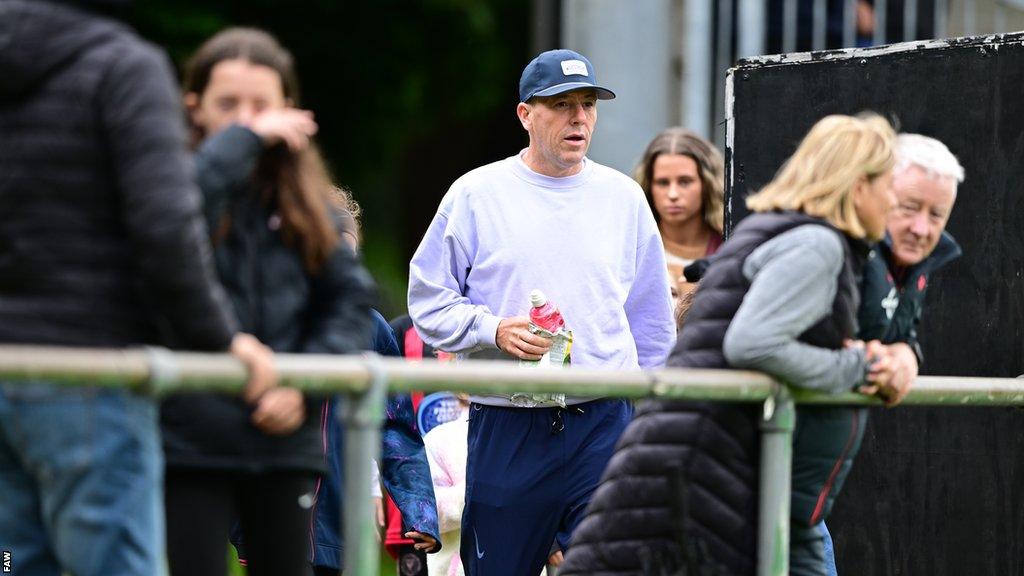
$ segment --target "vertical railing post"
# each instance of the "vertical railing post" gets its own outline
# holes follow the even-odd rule
[[[812,8],[812,20],[813,24],[812,43],[812,50],[818,51],[823,50],[827,47],[827,43],[828,9],[827,0],[814,0]]]
[[[918,23],[917,25],[918,5],[917,0],[905,0],[904,9],[903,36],[903,41],[911,41],[917,39]]]
[[[798,32],[798,8],[796,0],[783,0],[783,14],[782,29],[783,35],[783,52],[790,53],[796,51]]]
[[[361,394],[348,394],[336,413],[344,428],[344,495],[341,503],[342,519],[342,537],[345,553],[343,573],[353,576],[377,576],[379,572],[379,546],[377,540],[370,486],[373,462],[380,459],[381,434],[380,430],[383,422],[387,383],[386,375],[377,356],[368,353],[366,357],[367,367],[371,376],[368,389]]]
[[[792,451],[792,436],[795,425],[795,405],[785,386],[780,386],[779,391],[764,402],[764,418],[761,423],[761,451],[758,542],[758,576],[786,576],[789,572],[789,530]]]
[[[968,36],[972,36],[976,34],[976,9],[974,0],[964,0],[963,7],[963,35]]]
[[[935,0],[934,11],[934,29],[933,38],[946,38],[948,35],[948,0]]]
[[[737,50],[739,58],[748,58],[764,54],[766,45],[767,9],[767,0],[738,0],[737,11],[738,22],[737,39]]]
[[[856,47],[857,39],[857,34],[856,30],[857,26],[856,20],[857,14],[857,0],[845,0],[843,4],[843,26],[842,47],[847,48],[851,48]]]
[[[887,0],[875,0],[874,5],[874,26],[873,45],[881,45],[887,43]]]
[[[721,71],[714,69],[714,54],[711,45],[713,25],[712,16],[714,6],[711,0],[687,0],[685,7],[683,76],[683,100],[685,107],[683,118],[684,125],[707,139],[713,138],[713,124],[711,119],[714,112],[712,97],[713,88]]]

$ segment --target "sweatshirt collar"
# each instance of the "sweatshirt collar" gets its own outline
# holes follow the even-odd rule
[[[551,177],[536,172],[527,166],[523,159],[526,149],[524,148],[520,153],[510,159],[516,176],[533,185],[544,188],[556,190],[577,188],[588,181],[593,172],[593,162],[584,156],[582,169],[576,174],[565,177]]]

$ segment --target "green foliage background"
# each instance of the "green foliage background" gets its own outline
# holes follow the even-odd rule
[[[364,257],[381,286],[381,310],[388,318],[404,312],[408,260],[449,184],[464,171],[514,153],[525,140],[514,116],[519,72],[530,58],[527,26],[530,4],[521,0],[377,0],[366,2],[319,0],[284,2],[268,0],[226,0],[215,3],[167,0],[139,1],[126,17],[143,36],[164,47],[180,67],[201,42],[223,28],[234,25],[258,26],[274,33],[295,57],[302,87],[302,106],[314,110],[321,129],[318,138],[338,182],[351,189],[364,209]]]

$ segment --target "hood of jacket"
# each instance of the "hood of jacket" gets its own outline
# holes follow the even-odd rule
[[[0,104],[19,101],[29,95],[50,76],[75,62],[79,57],[90,49],[116,36],[131,33],[127,26],[100,15],[88,8],[89,3],[58,3],[39,0],[5,0],[0,3]],[[97,1],[92,8],[99,9],[106,5]]]

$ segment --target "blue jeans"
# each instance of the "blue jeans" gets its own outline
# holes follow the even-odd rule
[[[823,537],[825,563],[825,567],[827,576],[838,576],[835,560],[834,547],[833,540],[823,520],[818,526],[819,531]]]
[[[21,576],[52,576],[66,571],[79,576],[151,576],[165,574],[162,496],[162,452],[158,432],[157,407],[152,400],[119,391],[35,383],[0,383],[0,548],[11,553],[12,572]]]

